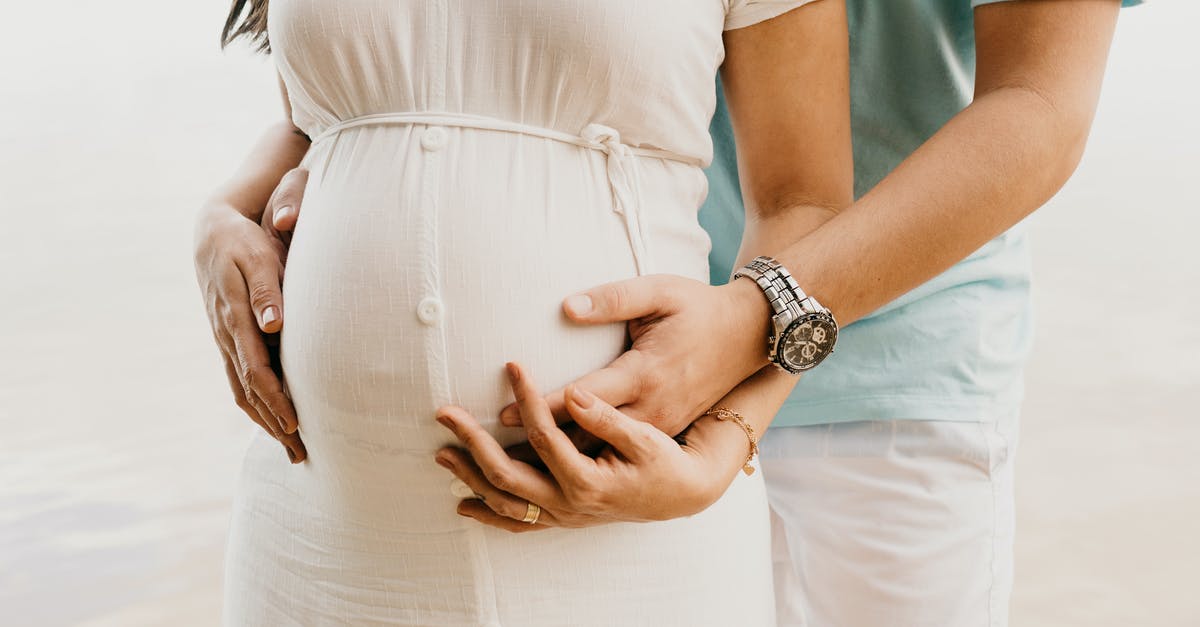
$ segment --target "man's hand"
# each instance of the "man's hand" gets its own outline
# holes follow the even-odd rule
[[[232,207],[215,202],[203,210],[197,222],[194,258],[198,281],[204,294],[206,307],[214,335],[225,362],[226,373],[237,404],[257,424],[282,443],[294,464],[303,461],[307,453],[298,433],[298,418],[278,371],[276,348],[283,320],[281,283],[287,240],[276,229],[265,230]],[[287,215],[283,203],[295,199],[293,214],[297,212],[306,174],[292,170],[281,182],[264,215]]]
[[[584,324],[603,324],[627,321],[633,346],[608,366],[576,380],[575,386],[592,391],[628,416],[652,424],[670,436],[680,433],[697,417],[744,380],[767,364],[766,340],[770,306],[753,281],[737,280],[725,286],[716,287],[674,275],[651,275],[604,285],[566,299],[562,308],[571,320]],[[560,422],[571,419],[562,389],[545,397],[550,409]],[[500,419],[507,427],[522,424],[516,403],[502,409]]]
[[[454,433],[466,450],[450,447],[439,450],[434,458],[479,496],[460,503],[458,512],[492,526],[516,532],[558,527],[583,527],[622,521],[650,521],[671,519],[698,513],[716,501],[724,492],[747,457],[746,437],[736,425],[699,420],[680,442],[648,424],[630,418],[576,384],[567,388],[564,397],[564,409],[579,426],[608,442],[609,446],[595,458],[582,454],[558,425],[530,377],[516,364],[508,364],[508,372],[529,442],[549,472],[509,457],[497,441],[464,409],[446,406],[438,411],[438,421]],[[522,523],[531,502],[542,508],[536,524]]]

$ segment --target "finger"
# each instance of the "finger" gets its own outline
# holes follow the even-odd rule
[[[237,261],[226,282],[228,294],[223,295],[228,306],[221,319],[226,331],[232,339],[231,344],[237,357],[237,370],[244,387],[248,390],[247,397],[253,404],[258,398],[266,407],[264,418],[270,417],[283,433],[293,433],[298,427],[298,419],[290,399],[285,393],[279,377],[271,367],[271,357],[263,335],[253,322],[252,305],[252,294],[273,288],[276,295],[271,297],[279,301],[277,278],[256,277],[253,273],[260,272],[264,256],[252,256],[250,262]],[[259,288],[249,287],[256,284]]]
[[[566,298],[563,303],[564,312],[573,321],[590,324],[622,322],[657,314],[666,314],[674,310],[676,282],[663,275],[647,275],[605,284]]]
[[[281,179],[269,203],[272,214],[272,224],[279,232],[290,232],[294,230],[298,218],[303,197],[309,174],[307,170],[302,168],[294,168],[285,174]]]
[[[265,431],[274,437],[275,433],[262,418],[257,410],[248,400],[242,384],[235,369],[233,360],[225,349],[221,348],[226,374],[237,405],[249,418]]]
[[[605,447],[606,443],[572,422],[562,425],[561,429],[570,439],[573,446],[584,455],[593,458]],[[538,454],[528,442],[521,442],[510,446],[505,449],[506,453],[515,460],[529,464],[537,469],[545,466]]]
[[[564,432],[568,434],[574,446],[584,455],[594,459],[608,444],[581,427],[576,423],[571,423],[563,427]],[[617,408],[623,413],[625,413],[625,409]]]
[[[634,349],[623,354],[606,367],[592,372],[575,381],[574,384],[581,386],[604,398],[616,407],[634,402],[637,398],[640,390],[640,384],[635,365],[640,358],[640,354]],[[543,397],[557,423],[563,423],[571,420],[564,401],[564,387]],[[513,403],[500,410],[499,421],[506,426],[522,426],[521,415],[517,403]]]
[[[307,459],[307,450],[302,440],[298,428],[290,433],[281,433],[278,439],[284,447],[292,464],[301,463]],[[292,410],[292,415],[296,416],[286,384],[282,379],[282,370],[277,346],[273,347],[269,346],[268,350],[270,357],[272,370],[280,380],[283,397],[282,401]],[[264,337],[271,337],[278,338],[278,335]]]
[[[251,396],[261,402],[267,415],[277,424],[282,433],[289,434],[295,433],[298,428],[298,418],[292,401],[284,391],[278,376],[268,363],[245,360],[243,363],[245,382],[251,391]]]
[[[280,431],[273,419],[262,417],[269,414],[269,410],[259,398],[254,404],[248,400],[238,377],[232,361],[227,354],[226,361],[226,373],[239,405],[248,416],[265,431],[281,443],[292,464],[304,462],[307,458],[307,451],[298,431],[290,433]]]
[[[252,404],[261,405],[260,410],[263,415],[264,420],[268,420],[283,433],[294,433],[299,424],[290,400],[283,391],[282,385],[270,364],[270,357],[261,333],[253,325],[247,312],[242,316],[235,315],[234,322],[227,332],[232,338],[233,351],[236,356],[236,369],[245,390],[247,398]]]
[[[537,523],[531,524],[517,520],[498,514],[476,499],[467,499],[459,503],[457,511],[460,515],[472,518],[486,525],[517,533],[522,533],[547,529],[551,526],[547,519],[548,515],[544,510]]]
[[[537,390],[536,385],[529,373],[515,363],[507,363],[506,368],[521,414],[528,441],[560,484],[578,485],[591,469],[592,460],[581,455],[564,432],[558,427],[545,401]]]
[[[438,451],[435,457],[437,463],[451,471],[455,476],[469,487],[487,507],[501,516],[520,521],[527,515],[530,501],[498,489],[488,482],[482,471],[469,455],[459,449],[447,448]],[[538,520],[548,519],[548,514],[544,509]]]
[[[279,257],[275,252],[251,249],[244,259],[235,259],[235,266],[241,274],[245,287],[249,306],[253,311],[259,328],[266,333],[278,333],[282,327],[283,303],[281,288],[282,265]]]
[[[286,433],[295,433],[298,429],[298,416],[284,377],[279,341],[279,333],[278,334],[260,335],[266,345],[271,372],[274,376],[265,386],[255,391],[264,399],[275,414],[283,419]]]
[[[577,423],[584,429],[608,443],[626,458],[635,461],[652,452],[655,434],[665,436],[653,426],[626,416],[593,394],[574,384],[567,389],[567,409]]]
[[[450,429],[476,463],[489,483],[497,489],[541,505],[564,509],[561,491],[548,476],[527,464],[511,459],[491,434],[482,428],[470,414],[458,407],[444,407],[439,410],[438,422]]]
[[[257,423],[278,440],[284,433],[282,429],[268,408],[248,384],[245,375],[245,370],[234,339],[230,334],[227,327],[214,328],[214,335],[216,335],[227,362],[233,368],[233,373],[230,377],[230,385],[238,388],[240,393],[235,391],[235,401],[239,397],[250,407],[249,411],[239,403],[240,407]],[[223,321],[228,324],[228,320]]]
[[[280,436],[279,440],[284,447],[288,455],[290,461],[294,464],[301,463],[307,459],[307,452],[306,447],[301,439],[300,435],[297,431],[296,433],[285,433]]]

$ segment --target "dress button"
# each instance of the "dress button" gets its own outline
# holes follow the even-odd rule
[[[421,146],[428,151],[437,151],[441,149],[445,146],[447,139],[447,130],[442,127],[435,126],[424,129],[421,139]]]
[[[432,297],[426,297],[420,301],[417,307],[417,316],[421,322],[429,326],[433,326],[439,323],[442,313],[442,304],[439,299]]]

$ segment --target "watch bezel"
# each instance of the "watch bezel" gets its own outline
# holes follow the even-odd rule
[[[775,351],[775,363],[780,367],[793,374],[799,374],[810,370],[818,365],[833,353],[839,333],[838,325],[832,315],[823,311],[804,313],[789,324],[783,332],[777,336]],[[823,351],[810,361],[798,365],[791,362],[786,358],[785,346],[797,328],[807,322],[818,320],[822,322],[831,330],[831,335],[828,345],[829,349]]]

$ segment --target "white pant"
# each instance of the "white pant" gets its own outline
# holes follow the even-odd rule
[[[882,421],[771,429],[763,440],[760,453],[771,506],[778,624],[782,627],[994,627],[1007,625],[1013,568],[1013,461],[1017,436],[1017,411],[992,422]]]

